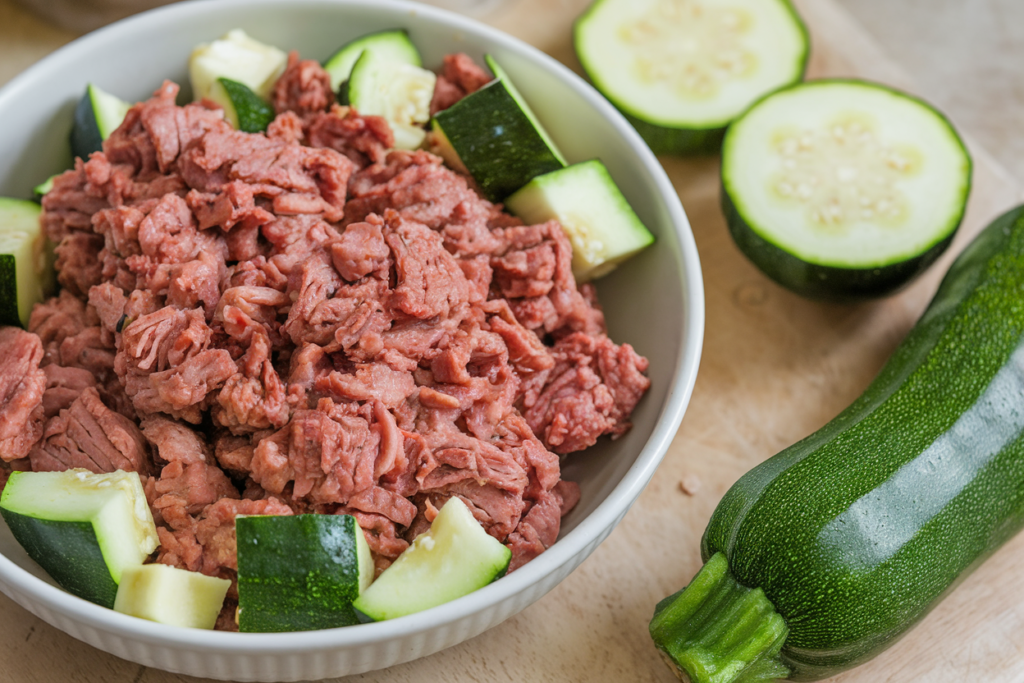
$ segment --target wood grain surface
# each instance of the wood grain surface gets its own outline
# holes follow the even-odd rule
[[[810,303],[775,286],[742,257],[730,240],[718,208],[717,159],[661,158],[692,223],[704,270],[707,310],[704,355],[690,407],[657,475],[619,527],[575,573],[535,605],[479,637],[426,659],[344,680],[401,683],[537,682],[546,683],[631,681],[669,683],[676,678],[658,658],[646,630],[655,602],[688,582],[700,566],[698,543],[709,515],[732,482],[748,469],[821,426],[851,402],[866,386],[923,310],[954,254],[993,217],[1017,203],[1022,192],[982,149],[975,147],[975,185],[965,222],[950,252],[918,282],[895,298],[853,307]],[[905,639],[873,662],[832,680],[838,683],[888,683],[976,681],[999,683],[1024,680],[1024,584],[1016,567],[1024,562],[1023,535],[999,551]],[[0,682],[161,683],[199,680],[139,666],[95,650],[54,629],[0,595]],[[797,3],[812,30],[812,76],[863,76],[913,90],[912,84],[832,0],[804,0]],[[517,0],[490,16],[489,21],[579,70],[570,43],[571,24],[588,0]],[[69,36],[56,32],[45,37],[56,47]]]

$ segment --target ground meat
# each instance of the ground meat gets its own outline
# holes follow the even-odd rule
[[[514,570],[556,541],[562,517],[579,501],[579,487],[561,480],[558,454],[586,448],[604,433],[616,438],[629,428],[629,414],[647,388],[646,359],[608,339],[592,286],[577,287],[571,271],[571,245],[556,222],[526,226],[482,197],[469,180],[426,151],[393,151],[394,137],[385,120],[336,105],[323,67],[293,55],[272,93],[278,115],[265,135],[235,131],[209,103],[176,106],[177,85],[166,83],[147,101],[134,105],[100,151],[59,177],[43,201],[42,225],[57,248],[60,294],[34,308],[28,331],[0,328],[0,346],[9,359],[0,375],[0,456],[0,484],[13,469],[140,470],[160,537],[159,562],[235,580],[234,518],[240,514],[352,514],[365,532],[378,572],[391,564],[452,496],[462,499],[487,532],[511,548]],[[464,54],[446,57],[432,104],[436,112],[492,80]],[[229,628],[237,595],[232,588],[217,628]]]
[[[615,439],[629,429],[628,416],[650,385],[650,380],[642,374],[647,368],[648,360],[636,354],[629,344],[616,345],[604,335],[592,336],[582,333],[574,333],[559,340],[551,350],[556,362],[552,369],[539,372],[527,381],[524,394],[525,417],[536,434],[540,435],[548,447],[559,453],[568,453],[592,446],[600,435],[609,434]]]
[[[42,343],[37,335],[11,327],[0,328],[0,351],[5,361],[0,367],[0,458],[6,462],[25,457],[43,434],[43,414],[42,401],[46,383],[46,375],[39,366],[43,356]]]
[[[430,109],[431,116],[453,105],[467,95],[479,89],[494,79],[467,55],[463,53],[458,53],[445,56],[443,62],[443,69],[436,82]]]
[[[287,67],[274,86],[272,100],[275,110],[279,114],[288,111],[294,112],[301,117],[309,116],[326,110],[334,101],[330,78],[319,62],[312,60],[300,60],[298,54],[294,51],[289,54]]]
[[[308,127],[308,142],[312,147],[329,148],[340,152],[353,161],[360,169],[372,163],[383,162],[389,149],[394,148],[394,135],[386,120],[379,116],[362,116],[354,108],[335,105],[330,111],[317,113],[310,120]]]
[[[95,388],[90,387],[83,390],[70,406],[48,421],[42,439],[32,450],[30,456],[33,471],[62,471],[73,468],[84,468],[96,473],[111,472],[117,470],[136,471],[145,474],[151,470],[148,448],[142,434],[133,421],[105,406]]]

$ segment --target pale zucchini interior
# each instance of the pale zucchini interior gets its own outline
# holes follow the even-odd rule
[[[422,126],[430,119],[430,106],[437,77],[433,72],[408,63],[392,61],[385,55],[367,49],[354,66],[349,84],[350,103],[362,114],[382,116],[388,121],[395,136],[395,147],[401,149],[417,149],[426,135]]]
[[[919,255],[948,236],[959,224],[970,183],[970,161],[956,133],[940,115],[919,101],[881,87],[851,82],[808,83],[764,99],[731,127],[723,149],[723,184],[747,225],[766,240],[805,261],[817,264],[856,268],[888,265]]]
[[[760,96],[800,78],[807,53],[807,37],[787,3],[777,0],[599,0],[576,28],[576,49],[587,71],[598,86],[619,107],[651,123],[678,128],[708,128],[725,125]]]

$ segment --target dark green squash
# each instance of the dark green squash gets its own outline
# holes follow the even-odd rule
[[[702,555],[708,563],[690,587],[660,603],[650,628],[656,643],[695,683],[768,680],[786,668],[789,680],[819,680],[874,658],[915,625],[964,577],[1024,525],[1024,275],[1024,210],[1022,206],[995,220],[956,260],[923,316],[864,394],[825,427],[748,472],[728,491],[711,518],[702,540]],[[740,618],[728,610],[739,603],[750,604]],[[786,624],[781,630],[775,612]]]

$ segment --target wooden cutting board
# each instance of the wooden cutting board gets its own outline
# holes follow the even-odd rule
[[[681,428],[654,479],[617,530],[576,572],[531,608],[471,641],[415,662],[345,680],[390,683],[536,682],[541,683],[648,681],[670,683],[677,680],[656,654],[646,630],[655,602],[689,582],[700,565],[698,542],[707,520],[723,493],[743,472],[826,423],[862,391],[923,310],[953,255],[989,220],[1017,202],[1022,192],[982,150],[975,148],[975,187],[963,228],[949,253],[916,284],[895,298],[853,307],[806,302],[768,281],[733,247],[718,209],[717,159],[661,158],[690,218],[702,262],[706,287],[707,321],[703,360],[693,397]],[[949,683],[965,681],[1006,682],[1024,680],[1024,572],[1014,570],[1024,562],[1024,534],[995,555],[904,640],[871,663],[832,680],[838,683]],[[17,682],[158,683],[198,680],[132,664],[94,649],[54,629],[0,595],[0,680]],[[854,22],[830,0],[798,1],[814,40],[811,76],[860,76],[914,89]],[[571,21],[587,6],[587,0],[511,0],[489,17],[490,23],[524,39],[579,71],[570,43]],[[701,485],[689,496],[679,486],[684,477]],[[0,27],[0,57],[4,52],[5,31]],[[56,48],[64,36],[46,35]]]

